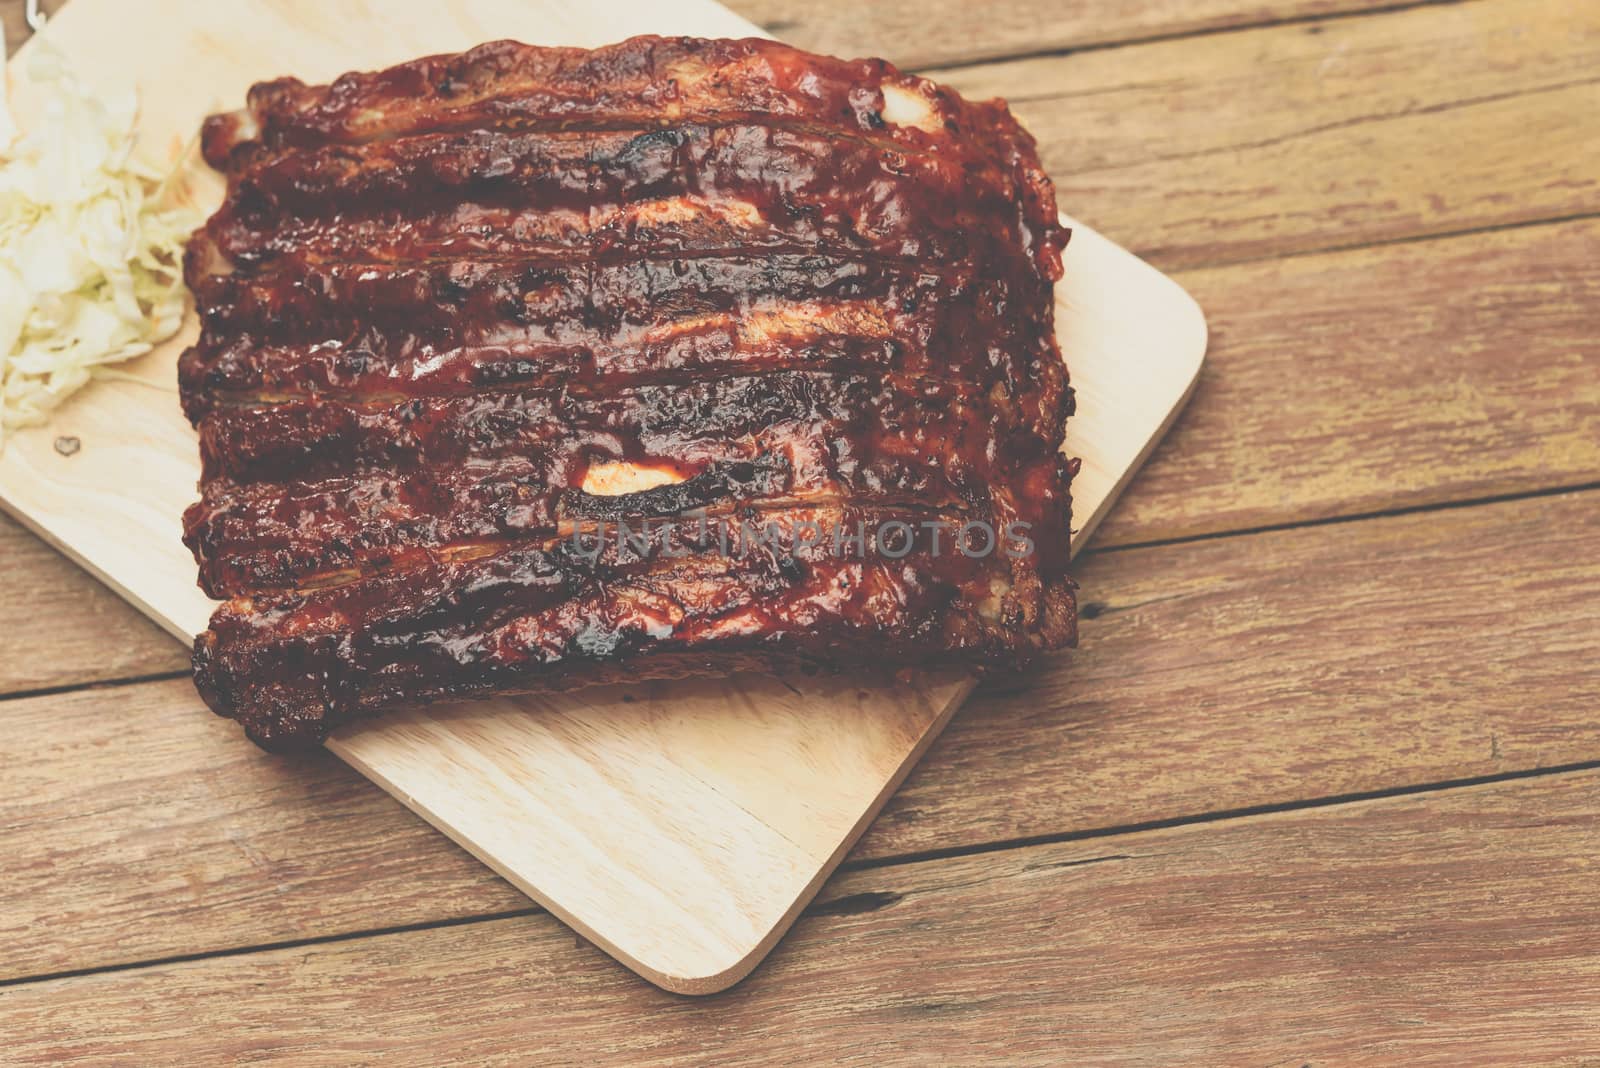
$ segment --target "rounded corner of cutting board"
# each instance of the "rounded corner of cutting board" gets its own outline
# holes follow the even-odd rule
[[[786,926],[778,926],[765,938],[742,955],[719,969],[687,974],[653,968],[639,960],[616,954],[618,960],[657,987],[677,995],[699,997],[720,993],[733,987],[753,972],[775,945],[777,940],[786,930]]]
[[[812,896],[815,889],[832,870],[831,865],[798,894],[786,915],[761,932],[760,937],[745,945],[730,945],[718,938],[719,946],[691,938],[680,938],[652,949],[627,946],[578,917],[560,903],[519,878],[512,881],[582,937],[592,942],[613,959],[648,982],[672,994],[696,997],[719,993],[736,985],[754,971],[782,938]]]
[[[1196,298],[1177,280],[1088,225],[1062,213],[1060,219],[1073,233],[1063,257],[1066,275],[1058,286],[1071,284],[1074,252],[1103,264],[1102,273],[1120,277],[1124,283],[1135,281],[1148,290],[1147,294],[1162,322],[1161,337],[1147,336],[1144,340],[1161,344],[1164,353],[1164,368],[1183,383],[1181,395],[1186,400],[1202,369],[1209,344],[1209,325],[1203,309]]]

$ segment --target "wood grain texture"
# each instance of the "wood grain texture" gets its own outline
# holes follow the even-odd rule
[[[93,580],[67,559],[5,515],[0,515],[0,694],[139,677],[188,669],[188,650],[103,585]]]
[[[19,700],[0,705],[0,855],[5,856],[5,894],[0,899],[0,979],[332,933],[421,922],[447,916],[527,908],[527,899],[325,751],[291,758],[267,755],[240,740],[232,724],[214,717],[199,703],[187,678]]]
[[[406,711],[336,731],[326,746],[580,932],[653,982],[685,994],[713,991],[738,980],[771,948],[970,691],[971,680],[931,673],[912,685],[846,680],[747,678],[658,684],[643,698],[614,689]],[[503,0],[457,0],[449,6],[308,5],[295,0],[172,1],[137,11],[112,0],[74,0],[44,32],[91,84],[138,88],[145,146],[181,145],[216,101],[241,100],[249,81],[289,71],[312,80],[504,36],[583,47],[638,31],[741,35],[755,29],[715,3],[612,6],[602,18],[587,9]],[[183,334],[127,367],[125,379],[94,383],[53,414],[51,425],[15,433],[0,460],[0,505],[181,637],[203,631],[212,606],[193,586],[193,561],[178,539],[178,522],[199,475],[195,437],[170,397],[176,357],[197,328],[192,320]],[[1171,281],[1082,225],[1075,225],[1056,302],[1062,348],[1074,353],[1073,378],[1082,412],[1068,427],[1066,449],[1083,461],[1073,487],[1076,544],[1086,537],[1190,394],[1205,348],[1205,321],[1193,301]],[[22,124],[43,112],[38,90],[25,77],[30,44],[11,65]],[[188,191],[203,212],[221,199],[215,175],[194,176]],[[60,433],[80,436],[82,448],[64,457],[51,444]],[[186,72],[181,84],[169,76],[179,56]]]
[[[1181,273],[1181,280],[1208,308],[1213,334],[1207,372],[1184,416],[1141,472],[1133,490],[1097,535],[1098,546],[1172,538],[1584,484],[1600,477],[1600,219]]]
[[[1237,809],[1600,760],[1600,680],[1591,669],[1600,652],[1600,492],[1158,548],[1091,555],[1085,560],[1083,648],[1029,682],[979,691],[852,854],[858,861]],[[0,717],[0,784],[0,856],[12,858],[0,907],[0,979],[502,912],[526,903],[509,887],[326,755],[302,760],[264,757],[200,707],[185,680],[7,702]]]
[[[881,54],[907,68],[976,61],[1044,50],[1100,46],[1125,41],[1395,6],[1393,0],[1139,0],[1108,5],[1085,0],[1064,0],[1043,6],[1023,0],[1010,0],[978,6],[959,0],[933,0],[913,8],[880,0],[861,4],[846,0],[815,0],[801,5],[790,0],[733,0],[725,5],[773,35],[803,48],[837,55]],[[23,0],[0,0],[7,55],[27,37]],[[65,0],[42,0],[45,12],[58,10]]]
[[[1026,0],[973,3],[968,0],[930,0],[914,5],[875,0],[864,3],[847,0],[730,0],[728,6],[774,35],[806,49],[837,55],[879,54],[908,69],[953,64],[1130,41],[1395,6],[1393,0],[1120,0],[1116,4],[1093,0],[1057,0],[1042,4]]]
[[[840,878],[763,971],[722,996],[686,1002],[636,982],[539,915],[30,984],[0,993],[0,1023],[11,1064],[199,1063],[234,1059],[309,1065],[525,1062],[533,1050],[547,1063],[698,1065],[979,1063],[1137,1065],[1185,1063],[1478,1065],[1591,1064],[1600,1053],[1600,936],[1594,891],[1600,843],[1600,771],[1461,789],[858,872]]]
[[[1298,25],[1287,25],[1061,57],[1047,57],[931,73],[974,97],[1004,96],[1037,138],[1064,207],[1162,268],[1235,261],[1600,211],[1600,5],[1551,0],[1483,0]]]
[[[1600,491],[1097,555],[1086,560],[1082,578],[1089,619],[1077,654],[1030,681],[976,695],[861,844],[861,855],[898,855],[968,841],[992,841],[1102,827],[1600,759],[1600,569]]]

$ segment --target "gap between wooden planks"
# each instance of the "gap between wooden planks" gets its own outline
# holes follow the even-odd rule
[[[912,8],[888,4],[863,4],[847,0],[810,0],[802,5],[786,0],[739,0],[726,5],[772,34],[803,48],[842,55],[856,55],[872,41],[893,49],[898,62],[905,67],[966,62],[1055,48],[1110,45],[1126,40],[1200,32],[1213,29],[1396,6],[1397,0],[1145,0],[1136,4],[1107,5],[1090,0],[1059,0],[1043,7],[1032,0],[1004,0],[976,6],[964,0],[933,0]],[[7,55],[30,35],[23,16],[25,0],[0,0]],[[61,7],[64,0],[43,0],[42,8],[49,13]]]
[[[1209,308],[1213,340],[1199,390],[1177,425],[1094,538],[1096,548],[1538,490],[1592,481],[1600,470],[1600,369],[1600,259],[1600,221],[1585,221],[1182,273],[1178,279]],[[98,583],[4,517],[0,519],[0,694],[186,670],[187,653]]]
[[[545,914],[34,983],[0,993],[0,1022],[10,1064],[293,1059],[297,1065],[436,1063],[439,1057],[518,1060],[533,1043],[550,1063],[707,1064],[737,1048],[741,1065],[909,1063],[936,1051],[941,1063],[1114,1064],[1187,1063],[1199,1050],[1218,1063],[1580,1064],[1600,1054],[1600,934],[1593,922],[1597,858],[1600,854],[1600,770],[1473,787],[877,869],[840,876],[761,971],[726,993],[688,1002],[649,987],[580,944]]]
[[[1163,270],[1371,243],[1600,211],[1600,4],[1552,0],[1484,0],[1249,30],[1057,58],[1029,59],[930,74],[975,97],[1005,96],[1037,139],[1063,207]]]
[[[968,63],[1043,52],[1114,46],[1130,41],[1191,35],[1226,28],[1406,6],[1406,0],[1275,0],[1260,4],[1235,0],[1142,0],[1132,3],[1107,3],[1102,0],[1055,0],[1042,4],[1034,0],[925,0],[920,4],[862,3],[851,0],[735,0],[728,5],[772,34],[808,50],[851,56],[877,45],[905,69]]]
[[[1083,647],[1026,685],[983,691],[953,723],[853,854],[856,862],[1241,809],[1600,760],[1600,677],[1600,491],[1094,556],[1086,562]],[[6,702],[0,720],[0,767],[6,767],[0,854],[8,858],[8,893],[0,897],[0,980],[521,909],[525,899],[326,754],[296,760],[262,755],[199,705],[185,680]]]
[[[1600,469],[1600,220],[1587,220],[1179,273],[1176,278],[1207,308],[1212,335],[1206,368],[1191,404],[1096,535],[1095,546],[1163,540],[1593,483]]]

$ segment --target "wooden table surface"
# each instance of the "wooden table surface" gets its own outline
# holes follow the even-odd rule
[[[753,977],[725,994],[693,1001],[655,990],[605,957],[332,757],[270,758],[202,710],[185,676],[186,651],[9,519],[0,527],[0,1063],[499,1063],[1600,1064],[1600,4],[1558,0],[1180,0],[869,4],[856,0],[738,0],[732,5],[790,42],[826,51],[881,54],[979,96],[1004,95],[1037,134],[1064,207],[1181,279],[1210,314],[1212,351],[1193,404],[1081,559],[1082,647],[1029,680],[988,684],[961,714],[786,940]],[[0,0],[9,47],[22,37],[21,0]]]

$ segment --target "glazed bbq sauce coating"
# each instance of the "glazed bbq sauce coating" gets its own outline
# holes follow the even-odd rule
[[[440,334],[465,321],[471,330],[539,331],[561,343],[543,362],[523,361],[536,378],[565,385],[406,402],[392,399],[419,392],[419,382],[392,376],[376,394],[371,373],[341,391],[351,405],[294,400],[257,408],[230,402],[199,421],[206,478],[226,478],[190,516],[189,541],[202,561],[203,585],[214,594],[281,584],[358,561],[362,551],[543,530],[552,522],[550,499],[582,476],[584,460],[670,457],[693,464],[717,458],[690,447],[695,431],[750,438],[765,424],[782,425],[792,440],[825,441],[860,467],[874,431],[908,424],[921,432],[895,451],[936,464],[948,448],[967,482],[1007,481],[990,456],[1049,462],[1058,441],[1036,430],[1063,422],[1063,385],[1054,348],[1034,344],[1037,378],[1020,375],[1030,338],[1015,329],[1004,279],[974,279],[965,267],[942,274],[813,255],[556,268],[497,263],[375,270],[361,265],[319,270],[316,285],[292,286],[233,275],[201,287],[209,331],[240,323],[275,336],[315,333],[351,308],[391,317],[406,314],[414,329]],[[706,325],[770,332],[772,300],[800,327],[875,329],[888,346],[858,352],[919,373],[879,375],[883,389],[845,365],[802,372],[819,353],[766,339],[766,366],[745,366],[736,347],[728,372],[766,371],[765,378],[676,376],[690,368],[663,355],[705,356],[703,346],[609,347],[607,340],[653,333],[681,343],[684,323],[700,338]],[[509,449],[525,461],[508,469],[479,467],[477,485],[423,478],[391,478],[433,464],[504,456]],[[863,492],[940,490],[948,500],[951,480],[919,482],[878,465],[844,488]],[[235,492],[232,483],[324,479],[326,484],[258,494]],[[438,393],[451,362],[433,355],[422,391]],[[637,414],[614,414],[606,396],[633,401]],[[551,459],[547,442],[554,437],[574,447]],[[339,480],[364,465],[375,473],[359,481]],[[562,420],[565,408],[576,409],[587,421]],[[653,441],[639,440],[641,426],[654,426]],[[647,384],[616,380],[619,373],[648,379]],[[688,413],[688,426],[674,426],[674,412]],[[525,456],[523,448],[542,445],[545,456]],[[849,448],[851,430],[870,439]]]
[[[201,351],[219,352],[242,334],[259,344],[330,344],[377,319],[391,332],[403,326],[433,355],[461,345],[540,341],[558,349],[588,349],[599,373],[616,357],[593,350],[630,342],[702,316],[735,314],[744,320],[768,307],[826,308],[872,302],[880,322],[940,365],[941,377],[959,377],[972,370],[1016,376],[1037,361],[1038,342],[1014,355],[1008,346],[1037,336],[1037,327],[1016,313],[1047,295],[1035,280],[1005,272],[1005,264],[987,261],[907,266],[825,254],[733,252],[618,262],[525,260],[465,260],[397,265],[354,263],[302,267],[282,265],[266,274],[212,274],[190,283],[202,310]],[[930,337],[936,326],[956,331],[953,336]]]
[[[563,497],[596,461],[645,461],[691,479],[721,464],[782,460],[765,479],[741,487],[747,500],[829,494],[863,500],[918,502],[985,514],[998,508],[1052,540],[1063,509],[1049,498],[1012,501],[1006,487],[1025,481],[1033,467],[1052,475],[1058,456],[1015,411],[972,401],[958,384],[867,375],[795,371],[608,389],[597,394],[582,379],[565,388],[421,399],[370,408],[297,401],[266,409],[218,409],[201,422],[201,444],[206,480],[203,499],[185,515],[186,540],[202,564],[202,587],[221,592],[305,583],[401,548],[537,534],[555,529]]]
[[[212,406],[322,394],[357,401],[570,381],[574,375],[624,384],[631,379],[678,380],[741,369],[820,368],[827,362],[986,386],[998,381],[1014,396],[1037,395],[1041,404],[1061,405],[1066,381],[1052,343],[1020,311],[1036,304],[1038,284],[968,264],[913,266],[787,254],[773,257],[724,256],[607,264],[463,262],[404,267],[337,265],[290,272],[280,266],[269,278],[235,275],[208,278],[193,287],[207,305],[202,339],[179,363],[186,410],[196,424]]]
[[[261,160],[235,174],[227,200],[205,229],[217,255],[250,267],[290,252],[312,260],[354,254],[379,261],[439,255],[550,251],[582,243],[598,254],[646,245],[657,251],[709,248],[815,248],[821,246],[899,257],[958,257],[971,240],[988,240],[991,218],[1009,229],[1019,215],[1011,173],[989,158],[908,149],[885,137],[745,121],[732,125],[550,133],[485,130],[418,135],[352,149],[343,145],[294,151]]]
[[[970,103],[943,86],[903,75],[882,59],[844,60],[811,54],[766,40],[711,40],[641,36],[596,50],[539,48],[510,41],[491,42],[460,54],[428,57],[376,72],[346,74],[329,86],[312,87],[290,78],[254,86],[245,112],[211,117],[203,127],[202,152],[215,169],[234,172],[260,157],[293,148],[365,144],[409,135],[456,130],[548,131],[664,128],[695,123],[727,123],[747,118],[770,123],[804,120],[853,134],[875,134],[916,150],[931,146],[999,162],[1018,174],[1018,201],[1031,225],[1022,238],[1044,272],[1059,276],[1059,251],[1066,238],[1057,221],[1052,188],[1039,165],[1033,141],[1016,123],[1002,102]],[[893,121],[897,101],[923,108],[913,124]]]
[[[877,61],[833,61],[765,43],[640,39],[588,54],[500,43],[314,89],[283,81],[252,92],[252,113],[208,122],[206,156],[231,172],[230,200],[193,246],[185,265],[207,328],[181,364],[185,409],[213,442],[201,523],[230,510],[222,527],[191,539],[204,562],[255,546],[263,563],[211,572],[207,583],[224,593],[298,581],[309,568],[361,558],[325,588],[242,596],[222,608],[196,647],[197,679],[208,700],[266,745],[318,740],[334,722],[402,702],[704,669],[800,661],[842,666],[855,662],[1013,664],[1072,640],[1072,594],[1065,572],[1069,466],[1056,455],[1071,396],[1053,339],[1050,293],[1065,236],[1030,140],[1001,104],[974,105]],[[1035,556],[973,564],[919,550],[893,564],[845,565],[778,550],[764,567],[712,558],[551,564],[550,524],[532,524],[498,540],[457,540],[504,513],[505,470],[473,473],[426,453],[398,462],[384,444],[380,414],[371,452],[318,477],[331,456],[299,416],[361,422],[359,415],[488,390],[522,399],[562,381],[597,399],[644,385],[684,389],[720,375],[784,375],[804,370],[840,377],[877,372],[877,403],[847,405],[842,418],[763,427],[775,449],[731,448],[739,406],[704,427],[702,453],[682,486],[603,500],[573,494],[585,463],[533,470],[538,457],[505,455],[559,530],[598,504],[625,516],[695,508],[723,517],[753,507],[792,526],[795,516],[868,507],[849,498],[943,480],[921,504],[999,522],[1026,513],[1043,517]],[[1002,426],[946,444],[882,418],[929,384]],[[400,482],[431,487],[400,521],[385,508],[340,507],[337,479],[365,487],[369,502]],[[796,457],[871,453],[870,440],[889,461],[796,483]],[[518,592],[496,615],[448,608],[485,582]],[[600,454],[661,463],[636,434]],[[389,606],[416,619],[404,642],[377,619]],[[300,542],[272,546],[271,522],[297,526]],[[894,120],[891,95],[920,106],[910,125]],[[865,602],[837,594],[841,575],[873,596]],[[555,601],[536,596],[553,567],[561,576]],[[435,523],[416,548],[398,534]],[[881,448],[885,440],[912,444],[905,457]]]
[[[406,702],[555,688],[617,678],[616,666],[646,656],[652,677],[778,666],[831,670],[866,664],[973,664],[1016,659],[1020,634],[1031,648],[1070,644],[1076,628],[1068,587],[1011,589],[1003,556],[949,552],[953,532],[942,532],[946,552],[932,552],[934,533],[915,512],[846,506],[747,513],[739,517],[637,528],[636,535],[524,544],[489,556],[454,558],[425,553],[393,570],[315,595],[279,594],[224,604],[196,646],[196,679],[212,708],[239,719],[256,742],[274,749],[321,740],[333,726]],[[885,535],[886,551],[860,554],[833,544],[831,532],[877,531],[887,522],[903,523]]]
[[[227,149],[212,160],[253,159],[235,169],[229,198],[188,258],[188,281],[198,290],[213,270],[249,269],[285,254],[311,264],[361,243],[356,262],[549,250],[623,256],[723,249],[778,247],[795,241],[820,254],[831,247],[950,264],[966,256],[974,267],[1011,280],[1016,300],[1031,303],[1059,273],[1058,251],[1066,236],[1055,221],[1053,199],[1027,136],[999,103],[976,105],[877,61],[832,61],[764,42],[707,42],[637,39],[607,50],[554,52],[501,42],[455,57],[435,57],[376,74],[348,76],[326,90],[278,82],[252,93],[261,141],[238,142],[238,118],[221,116],[207,126],[214,144],[225,130]],[[927,129],[886,123],[881,112],[884,86],[928,108]],[[694,114],[694,107],[737,111],[758,120],[725,127],[660,124]],[[227,346],[212,336],[185,363],[198,374]],[[644,130],[609,129],[630,114]],[[272,155],[268,149],[299,144],[314,147]]]
[[[197,290],[207,305],[207,331],[240,324],[275,335],[314,334],[351,309],[408,318],[419,330],[451,331],[457,322],[545,332],[564,343],[535,374],[578,383],[562,387],[559,404],[596,416],[586,428],[557,419],[539,391],[385,405],[357,387],[341,391],[360,407],[289,401],[260,409],[231,404],[205,414],[200,423],[206,477],[215,480],[188,522],[189,541],[202,562],[202,585],[213,594],[281,585],[353,564],[372,551],[549,529],[558,490],[581,477],[584,459],[696,458],[681,436],[642,444],[633,432],[644,421],[660,426],[663,416],[623,419],[586,409],[583,395],[644,395],[657,412],[691,409],[694,423],[725,439],[782,419],[789,436],[820,441],[853,427],[898,426],[897,397],[929,392],[938,407],[959,407],[970,391],[984,408],[897,451],[936,462],[950,448],[959,468],[980,467],[962,482],[1010,481],[988,458],[1016,456],[1003,438],[1034,435],[1028,463],[1049,462],[1056,442],[1036,430],[1062,423],[1060,362],[1051,347],[1034,345],[1042,374],[1016,382],[1028,338],[1016,330],[1004,279],[975,279],[965,263],[940,272],[845,259],[792,255],[567,267],[501,262],[386,268],[344,264],[314,271],[315,284],[286,285],[281,267],[267,278],[233,275],[205,279]],[[713,320],[745,326],[767,314],[751,300],[777,299],[806,325],[820,307],[847,313],[821,316],[827,329],[866,319],[891,341],[890,353],[926,375],[965,376],[968,382],[888,378],[882,395],[863,389],[859,378],[820,382],[823,399],[797,414],[783,404],[800,396],[778,379],[806,379],[793,371],[748,383],[731,399],[706,399],[722,389],[717,383],[659,384],[674,367],[604,343],[622,334]],[[556,436],[577,447],[552,460],[548,451],[507,467],[445,468],[447,478],[405,477],[424,465],[497,456]],[[901,471],[866,468],[843,489],[866,493],[936,491],[947,501],[959,493],[949,483],[908,477]],[[581,360],[597,352],[612,370],[654,376],[658,384],[590,383]],[[240,493],[232,484],[312,478],[324,483]],[[1047,529],[1055,499],[1045,493],[1028,522]],[[387,396],[417,392],[417,383],[390,380]],[[338,478],[364,462],[377,470],[359,480]],[[982,391],[1001,374],[1003,399]],[[621,442],[587,444],[596,431]],[[429,369],[437,376],[448,364],[432,356]],[[803,367],[812,353],[803,351],[789,367]],[[1005,358],[998,369],[988,364],[991,352]],[[803,488],[827,488],[812,478]]]

